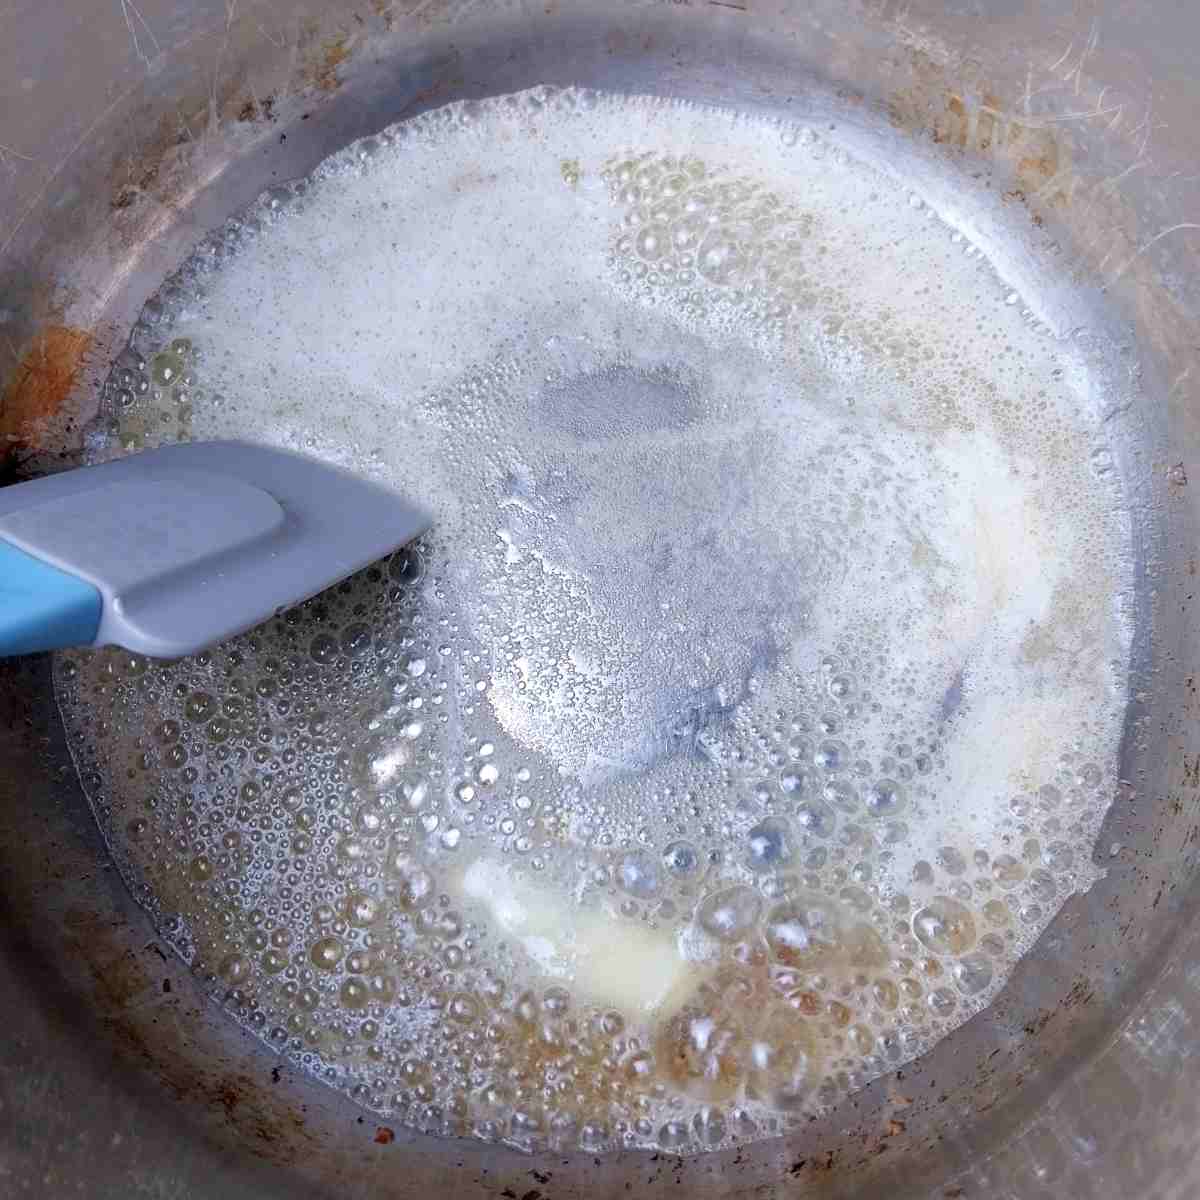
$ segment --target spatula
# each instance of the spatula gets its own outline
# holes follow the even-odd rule
[[[412,540],[430,526],[430,517],[405,498],[335,467],[293,453],[246,443],[213,441],[170,446],[0,489],[0,657],[71,646],[115,644],[149,656],[173,658],[193,653],[251,627],[322,590]]]

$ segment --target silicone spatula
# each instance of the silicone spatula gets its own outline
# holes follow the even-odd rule
[[[431,518],[414,504],[387,489],[326,464],[292,453],[249,443],[213,441],[163,447],[110,462],[0,488],[0,657],[71,646],[115,644],[149,656],[173,658],[193,653],[255,625],[404,545],[427,529]]]

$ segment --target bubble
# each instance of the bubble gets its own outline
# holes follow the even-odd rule
[[[420,582],[424,575],[424,563],[421,556],[415,547],[409,546],[396,552],[389,561],[388,573],[391,578],[401,585],[410,587]]]
[[[658,866],[648,854],[637,852],[624,854],[618,861],[615,872],[617,883],[627,894],[642,899],[648,899],[657,895],[660,887]]]
[[[217,704],[215,698],[207,692],[194,692],[188,698],[184,707],[184,715],[190,721],[196,723],[204,723],[217,713]]]
[[[370,976],[368,984],[371,1001],[378,1004],[389,1005],[397,1000],[396,980],[391,975],[384,973],[377,973]]]
[[[183,373],[184,365],[180,356],[170,351],[163,351],[156,355],[150,360],[150,379],[158,387],[169,387],[178,380]]]
[[[707,228],[707,222],[700,216],[683,216],[672,224],[669,231],[672,246],[678,251],[688,251],[694,248],[703,236]]]
[[[358,1010],[366,1007],[371,1002],[370,989],[368,985],[363,979],[352,976],[345,979],[342,983],[339,990],[339,999],[342,1006],[347,1009]]]
[[[819,743],[814,753],[813,758],[815,765],[827,772],[832,773],[843,769],[846,764],[847,752],[845,745],[837,740],[827,739]]]
[[[832,808],[823,800],[814,796],[802,801],[795,806],[794,811],[796,823],[803,831],[819,838],[827,838],[832,835],[836,822],[836,817]]]
[[[702,241],[697,252],[697,269],[706,280],[716,285],[728,285],[738,280],[746,268],[746,262],[740,243],[728,228],[719,227],[711,230]]]
[[[700,927],[711,936],[723,942],[736,942],[747,936],[756,926],[762,914],[762,901],[758,894],[749,888],[739,886],[726,889],[705,898],[697,908],[696,919]]]
[[[662,860],[664,869],[671,875],[678,878],[685,878],[693,874],[699,869],[700,861],[698,851],[691,843],[684,841],[676,841],[667,845],[663,851]]]
[[[766,937],[773,959],[786,965],[806,969],[820,968],[833,962],[842,945],[843,927],[839,914],[827,899],[814,893],[806,893],[775,907],[768,915],[766,923]]]
[[[358,892],[349,894],[345,903],[345,910],[348,922],[357,927],[366,928],[373,924],[379,917],[382,910],[378,900],[366,893]]]
[[[666,1149],[676,1149],[685,1146],[690,1139],[689,1129],[685,1123],[677,1121],[667,1121],[659,1130],[657,1139],[660,1146]]]
[[[369,835],[376,833],[383,827],[385,818],[383,809],[378,803],[368,803],[361,806],[356,815],[356,822],[361,832]]]
[[[851,813],[858,811],[862,805],[858,790],[849,780],[835,778],[826,781],[822,786],[821,795],[827,803],[844,812]]]
[[[336,851],[337,857],[348,863],[354,863],[364,858],[367,852],[365,845],[361,840],[353,836],[344,836],[338,840]]]
[[[316,663],[327,664],[333,661],[337,656],[339,647],[336,639],[328,634],[319,634],[310,641],[309,652],[310,656]]]
[[[600,1021],[602,1031],[606,1037],[613,1038],[617,1037],[625,1030],[625,1021],[623,1016],[615,1010],[610,1010],[601,1015]]]
[[[232,985],[240,984],[250,976],[250,963],[242,954],[233,953],[223,959],[218,969],[218,973],[224,981]]]
[[[887,948],[879,934],[868,924],[860,922],[851,926],[844,936],[844,944],[847,961],[852,967],[880,968],[886,965],[888,957]]]
[[[895,981],[887,978],[876,979],[872,986],[872,995],[875,1002],[880,1008],[886,1011],[893,1011],[898,1007],[900,1000],[899,988]]]
[[[351,657],[357,657],[367,652],[370,648],[373,640],[370,627],[362,623],[354,623],[346,627],[341,636],[341,645],[342,651]]]
[[[893,818],[903,812],[906,806],[906,800],[904,789],[894,781],[886,778],[877,780],[864,793],[864,806],[868,815],[880,819]]]
[[[747,864],[753,872],[774,871],[787,866],[795,856],[789,826],[781,819],[768,817],[753,827],[747,837]]]
[[[474,997],[466,993],[460,992],[452,996],[447,1006],[447,1014],[451,1020],[459,1024],[471,1024],[479,1018],[479,1006]]]
[[[649,1051],[641,1051],[632,1055],[625,1064],[625,1072],[632,1079],[640,1082],[648,1081],[652,1078],[655,1068],[655,1058]]]
[[[702,1100],[715,1101],[729,1099],[739,1088],[744,1067],[747,1037],[743,1014],[726,1009],[716,1015],[698,1015],[686,1009],[667,1020],[656,1042],[656,1059],[677,1087],[685,1089]]]
[[[868,1055],[874,1047],[875,1038],[871,1030],[863,1024],[854,1024],[847,1031],[847,1041],[851,1049],[859,1055]]]
[[[309,957],[312,964],[322,971],[335,971],[340,964],[345,952],[344,944],[337,937],[327,936],[316,940],[310,948]]]
[[[993,880],[1003,888],[1010,889],[1016,886],[1025,879],[1027,873],[1024,865],[1011,855],[1007,854],[1000,854],[993,859],[991,867],[991,873]]]
[[[945,987],[938,987],[931,992],[927,999],[928,1006],[936,1016],[943,1017],[950,1015],[957,1006],[957,999],[953,991]]]
[[[1053,900],[1058,890],[1054,877],[1046,870],[1036,867],[1030,874],[1030,892],[1036,900],[1047,903]]]
[[[967,869],[967,863],[965,857],[956,847],[949,846],[940,848],[937,854],[937,864],[946,874],[956,877],[961,876]]]
[[[1060,805],[1062,798],[1060,790],[1052,785],[1048,784],[1039,788],[1037,794],[1039,804],[1047,810],[1052,810],[1056,808]]]
[[[787,753],[789,758],[796,762],[804,762],[810,759],[813,752],[813,746],[810,740],[806,737],[799,735],[790,738],[787,744]]]
[[[393,856],[389,863],[389,869],[398,884],[397,900],[402,908],[411,910],[419,908],[433,901],[436,889],[435,881],[431,873],[421,864],[405,854],[401,853]]]
[[[711,1147],[717,1145],[726,1137],[727,1125],[725,1117],[721,1110],[705,1106],[693,1117],[693,1128],[699,1141],[704,1145]]]
[[[671,245],[671,238],[670,231],[663,225],[652,224],[642,228],[638,233],[635,244],[638,255],[648,261],[656,261],[661,258]]]
[[[448,941],[456,939],[462,931],[462,920],[456,912],[432,907],[420,909],[417,919],[417,928],[420,933],[440,938]]]
[[[786,795],[797,797],[802,796],[809,786],[808,777],[803,769],[795,766],[787,768],[780,773],[779,782],[780,788]]]
[[[571,1006],[571,997],[567,989],[559,986],[552,986],[543,993],[542,1004],[544,1010],[554,1016],[561,1016],[567,1013]]]
[[[993,978],[993,964],[985,954],[975,953],[966,955],[955,963],[952,972],[958,987],[964,994],[971,996],[978,995],[989,987]]]
[[[179,739],[182,730],[178,722],[173,720],[168,719],[160,723],[155,731],[158,739],[161,743],[168,745]]]
[[[1059,840],[1048,844],[1041,850],[1041,860],[1050,871],[1065,872],[1070,870],[1074,862],[1074,852],[1069,843]]]
[[[277,949],[272,948],[267,950],[263,955],[260,961],[263,970],[270,975],[277,974],[288,966],[288,958]]]
[[[431,792],[430,781],[423,775],[413,772],[405,775],[401,780],[399,790],[409,810],[413,812],[418,812],[427,807],[431,802]]]
[[[975,923],[970,911],[960,902],[945,896],[938,896],[915,914],[912,921],[913,932],[922,945],[935,954],[960,955],[971,949],[976,939]]]

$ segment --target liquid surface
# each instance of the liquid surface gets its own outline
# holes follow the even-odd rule
[[[159,664],[114,649],[59,658],[59,699],[83,781],[117,862],[163,932],[236,1019],[363,1105],[424,1130],[595,1151],[633,1145],[688,1151],[773,1135],[927,1049],[987,1004],[1067,897],[1099,878],[1092,850],[1115,784],[1127,662],[1128,521],[1094,415],[1103,397],[1072,343],[1052,338],[973,246],[917,197],[826,134],[693,107],[587,93],[541,91],[440,110],[347,148],[301,183],[276,189],[210,239],[148,305],[106,388],[113,421],[97,457],[187,437],[246,437],[314,453],[396,486],[435,512],[434,531],[416,545],[247,635],[190,660]]]

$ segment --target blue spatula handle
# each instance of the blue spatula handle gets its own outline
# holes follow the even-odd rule
[[[0,657],[89,644],[94,641],[100,624],[102,605],[101,593],[88,582],[48,564],[0,538]]]

